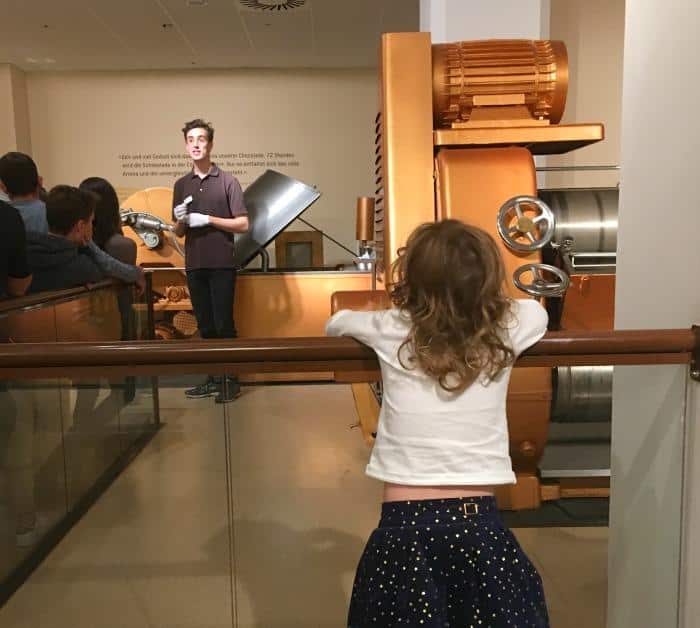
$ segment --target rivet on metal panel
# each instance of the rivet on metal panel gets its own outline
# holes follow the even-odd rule
[[[531,457],[535,455],[536,449],[535,445],[531,442],[526,440],[519,444],[519,451],[523,456],[527,457]]]

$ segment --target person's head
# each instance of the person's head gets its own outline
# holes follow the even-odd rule
[[[211,124],[201,119],[196,119],[186,123],[182,130],[185,140],[186,149],[188,154],[194,162],[209,160],[212,152],[214,136],[214,129]]]
[[[95,209],[93,241],[102,249],[106,243],[114,234],[122,234],[121,222],[118,197],[112,185],[105,179],[98,177],[90,177],[80,183],[79,189],[93,193],[97,198]]]
[[[12,199],[31,197],[38,197],[39,190],[42,183],[42,179],[38,174],[37,166],[30,156],[19,152],[9,152],[0,158],[0,186],[7,194]]]
[[[421,225],[411,234],[405,247],[401,249],[392,269],[393,282],[390,287],[391,301],[411,318],[409,338],[402,344],[398,357],[402,360],[402,351],[408,351],[409,366],[418,366],[423,372],[437,380],[444,390],[457,392],[462,391],[482,373],[491,380],[514,359],[513,351],[503,341],[502,332],[510,302],[504,291],[505,268],[494,239],[483,230],[452,219]]]
[[[93,231],[93,222],[96,200],[95,195],[88,191],[65,185],[58,185],[51,189],[48,195],[46,206],[46,214],[50,232],[68,239],[80,246],[84,246],[92,239]]]

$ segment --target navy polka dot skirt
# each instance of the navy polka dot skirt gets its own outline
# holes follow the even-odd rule
[[[499,515],[493,497],[384,502],[379,526],[370,537],[357,569],[350,605],[348,628],[409,626],[423,628],[547,628],[549,624],[541,579],[510,530],[506,528]]]

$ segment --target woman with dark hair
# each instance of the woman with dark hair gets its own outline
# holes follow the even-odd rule
[[[127,264],[135,265],[137,253],[136,243],[123,235],[119,211],[119,202],[116,192],[111,184],[106,180],[99,177],[90,177],[81,182],[79,188],[93,193],[98,197],[95,211],[93,239],[95,243],[113,257]]]
[[[118,197],[114,188],[106,179],[98,177],[90,177],[80,182],[79,189],[91,192],[97,197],[94,215],[93,241],[102,249],[113,257],[126,264],[136,265],[137,251],[136,242],[124,236],[121,226]],[[118,291],[117,297],[121,321],[121,340],[134,340],[135,326],[132,306],[133,302],[133,293],[130,287],[125,286]],[[124,398],[127,403],[134,398],[135,390],[135,378],[127,377],[124,384]]]

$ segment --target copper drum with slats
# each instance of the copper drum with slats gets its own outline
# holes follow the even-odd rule
[[[500,110],[496,118],[503,119],[504,108],[525,108],[531,120],[554,124],[559,123],[564,111],[568,86],[568,60],[565,44],[560,41],[538,40],[483,40],[432,45],[433,107],[435,128],[445,128],[469,122],[477,109],[494,107]]]

